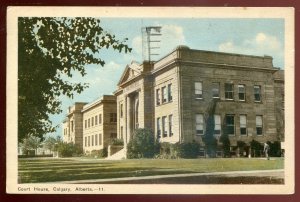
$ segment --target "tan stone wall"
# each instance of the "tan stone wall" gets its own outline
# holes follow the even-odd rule
[[[271,141],[277,141],[275,127],[276,123],[275,119],[274,100],[274,84],[271,71],[250,71],[242,68],[234,69],[225,68],[221,69],[213,65],[207,66],[195,66],[181,65],[181,82],[182,104],[182,116],[181,118],[183,127],[182,130],[184,141],[190,141],[195,140],[201,142],[201,136],[196,136],[195,123],[195,114],[199,113],[204,114],[212,99],[212,82],[220,82],[220,99],[217,103],[215,113],[221,115],[221,121],[223,122],[226,114],[235,114],[235,135],[230,136],[231,144],[235,145],[238,140],[248,142],[254,139],[260,142]],[[230,83],[234,84],[234,101],[225,100],[225,83]],[[247,115],[247,135],[240,135],[239,115]],[[194,82],[202,81],[203,99],[195,99],[194,94]],[[256,115],[263,115],[263,135],[256,136]],[[246,87],[246,101],[238,101],[238,84],[244,84]],[[259,85],[261,88],[262,102],[258,103],[254,102],[254,85]]]
[[[103,149],[103,133],[104,135],[103,128],[103,106],[102,104],[98,104],[98,105],[89,110],[83,112],[83,128],[84,126],[83,133],[83,145],[84,151],[85,153],[90,152],[93,150],[98,150]],[[102,116],[102,121],[100,124],[99,121],[99,115]],[[97,144],[95,144],[95,135],[97,135]],[[97,115],[97,124],[95,124],[95,118]],[[92,124],[92,118],[94,118],[94,123],[92,127]],[[92,146],[92,138],[94,138],[94,143]],[[90,119],[90,127],[88,126],[88,122]],[[88,140],[89,138],[90,140],[90,145],[89,147]],[[85,128],[85,122],[87,126]],[[84,142],[87,141],[87,143]]]
[[[179,109],[178,84],[177,69],[178,68],[174,67],[172,68],[161,72],[154,77],[154,87],[153,93],[154,91],[154,96],[152,97],[154,108],[154,131],[157,138],[157,118],[160,118],[161,137],[160,140],[162,142],[168,142],[175,143],[179,141],[180,141],[179,121]],[[171,83],[172,95],[172,101],[167,101],[166,103],[162,103],[162,88],[164,87],[168,88],[169,83],[170,85]],[[162,123],[162,118],[163,116],[167,116],[166,120],[168,134],[167,137],[163,137],[162,132],[163,132]],[[169,123],[168,119],[169,115],[173,116],[172,121],[172,130],[173,134],[170,138],[169,129]],[[161,104],[157,105],[156,101],[157,97],[156,90],[160,88],[160,100]]]
[[[104,148],[108,146],[111,133],[117,133],[116,122],[111,124],[110,119],[110,113],[116,113],[117,109],[116,110],[116,106],[115,98],[108,101],[105,99],[89,108],[83,110],[83,121],[82,121],[84,129],[83,130],[83,148],[85,153],[89,153],[94,150],[99,150]],[[100,120],[99,116],[101,116],[101,122],[98,121]],[[90,119],[90,127],[88,123]],[[85,128],[85,121],[87,126]],[[97,124],[95,123],[97,118]],[[92,124],[92,120],[95,122]],[[97,144],[95,143],[97,139]],[[84,142],[87,141],[87,143]]]

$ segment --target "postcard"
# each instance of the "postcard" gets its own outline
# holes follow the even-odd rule
[[[6,167],[7,171],[6,192],[14,194],[232,194],[293,194],[295,189],[294,84],[295,60],[294,27],[294,9],[286,7],[259,7],[253,8],[231,7],[33,7],[12,7],[7,8],[7,102],[6,130],[7,146]]]

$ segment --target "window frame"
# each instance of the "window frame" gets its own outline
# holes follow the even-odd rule
[[[243,114],[240,115],[240,135],[243,136],[247,136],[248,132],[247,134],[247,115]],[[241,118],[244,117],[245,117],[245,123],[242,123],[242,119]],[[242,129],[245,129],[245,133],[242,133]]]
[[[102,114],[99,114],[99,125],[102,124]]]
[[[224,90],[225,96],[225,100],[234,100],[234,84],[232,83],[225,83],[224,89],[225,91]],[[230,85],[231,89],[232,90],[228,90],[227,86],[228,88]],[[231,97],[233,98],[228,98]],[[229,96],[230,95],[232,96]]]
[[[246,101],[246,86],[243,84],[238,84],[238,100],[241,101]],[[240,88],[241,86],[244,92],[240,92]],[[240,95],[243,95],[243,99],[240,99]]]
[[[162,136],[163,138],[168,137],[167,122],[167,116],[163,116],[162,119]]]
[[[261,86],[259,85],[255,85],[253,86],[254,94],[254,102],[258,102],[256,103],[262,102],[262,97]],[[256,97],[257,93],[256,94],[256,89],[259,89],[259,94],[258,92],[259,98],[259,100],[255,99],[258,97]]]
[[[204,134],[204,115],[202,113],[199,113],[195,114],[195,126],[196,136],[203,136]],[[198,118],[198,116],[202,118],[199,118],[202,120],[199,122],[197,122],[198,120],[197,116]],[[198,131],[203,131],[199,133],[198,132]],[[198,128],[199,127],[201,128]]]
[[[222,126],[221,115],[219,114],[214,114],[214,124],[215,122],[214,131],[214,135],[219,136],[217,135],[221,135],[222,130]],[[216,117],[219,117],[219,122],[221,123],[217,124],[216,121]],[[219,133],[216,133],[217,129],[216,131],[216,128],[218,125],[220,129],[219,130]]]
[[[220,83],[218,82],[212,82],[212,98],[220,98]],[[213,90],[217,90],[217,96],[215,96],[215,91]],[[214,84],[218,85],[217,86],[217,88],[213,88],[215,87]]]
[[[160,124],[161,126],[160,121],[160,117],[157,117],[156,122],[156,135],[158,139],[161,138],[161,129]]]
[[[171,83],[167,85],[167,92],[168,98],[168,102],[171,102],[173,100],[172,87],[172,83]]]
[[[156,90],[156,104],[158,107],[161,103],[160,94],[160,88],[159,88],[157,89]]]
[[[168,120],[169,132],[169,137],[172,137],[173,135],[173,116],[171,113],[168,117],[169,122]]]
[[[233,114],[226,114],[225,117],[226,131],[228,134],[228,135],[233,136],[235,135],[235,115]],[[233,123],[234,124],[230,123],[230,125],[229,125],[227,117],[233,117],[232,121],[233,119]],[[229,131],[232,131],[227,128],[232,127],[232,129],[233,133],[229,133]]]
[[[261,115],[256,115],[256,135],[258,136],[262,136],[263,134],[263,116]],[[260,117],[261,119],[261,127],[259,127],[257,118]],[[260,128],[260,135],[258,132],[258,128]]]
[[[197,99],[202,100],[203,98],[203,82],[201,81],[195,81],[194,84],[194,93],[195,99]]]

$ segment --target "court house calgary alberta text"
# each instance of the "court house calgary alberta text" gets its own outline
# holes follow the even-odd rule
[[[260,143],[268,142],[279,142],[284,149],[284,70],[274,67],[270,56],[256,56],[207,51],[190,49],[186,46],[179,46],[170,53],[159,60],[154,62],[145,61],[141,64],[134,62],[126,66],[113,95],[105,95],[91,103],[77,102],[69,108],[66,118],[63,123],[63,138],[65,142],[72,142],[80,146],[87,155],[92,151],[110,147],[112,139],[122,139],[125,144],[116,150],[109,149],[109,157],[115,157],[120,159],[126,157],[126,146],[132,137],[133,132],[138,128],[148,128],[152,130],[155,137],[159,142],[177,143],[197,141],[200,145],[200,150],[205,153],[206,146],[203,140],[204,133],[209,129],[207,124],[208,114],[212,114],[213,136],[219,141],[223,129],[227,131],[230,144],[230,150],[234,152],[239,141],[245,142],[247,146],[254,140]]]

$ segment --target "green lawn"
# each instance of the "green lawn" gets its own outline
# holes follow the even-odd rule
[[[112,161],[104,160],[79,158],[65,159],[58,159],[51,158],[47,159],[19,159],[19,183],[32,183],[49,182],[74,180],[95,179],[142,176],[171,174],[190,173],[194,173],[230,171],[260,170],[277,169],[283,169],[284,165],[284,160],[281,158],[274,158],[268,161],[264,159],[232,158],[192,159],[150,159],[128,160]]]

